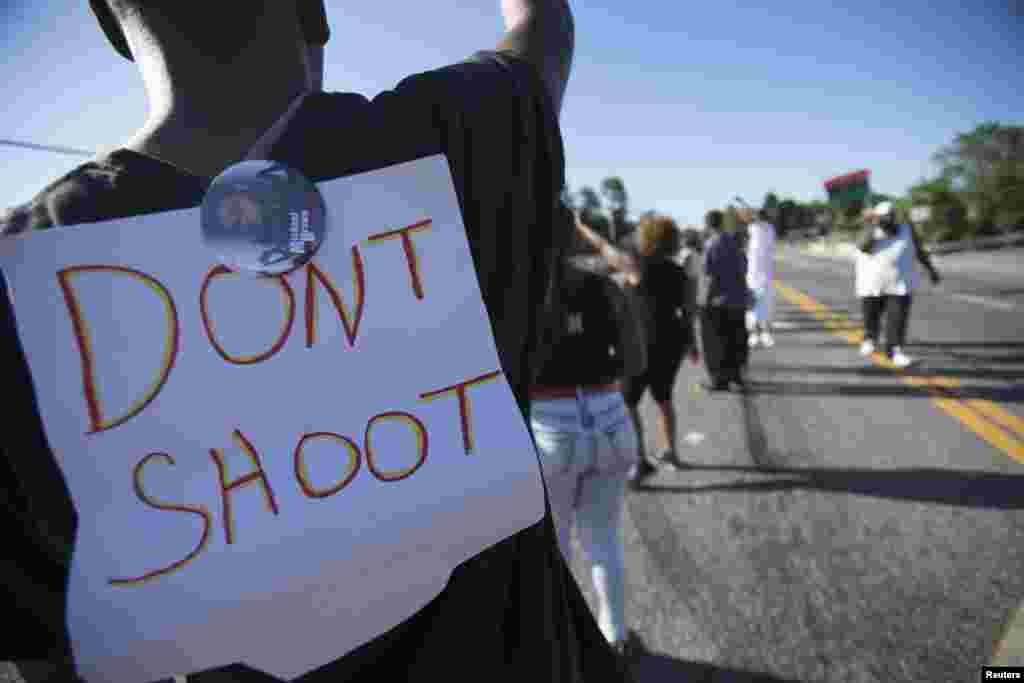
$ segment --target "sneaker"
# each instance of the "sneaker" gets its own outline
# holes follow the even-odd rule
[[[750,349],[757,348],[761,343],[761,338],[759,334],[755,333],[751,333],[748,340]]]
[[[769,348],[773,347],[775,343],[773,337],[769,332],[766,331],[761,334],[761,342],[764,347]]]
[[[662,456],[662,461],[669,464],[674,468],[680,470],[686,469],[691,466],[681,460],[678,454],[675,450],[667,450]]]
[[[906,368],[916,363],[916,359],[906,355],[899,347],[892,350],[891,359],[892,363],[898,368]]]
[[[873,354],[876,350],[876,346],[873,340],[869,339],[865,339],[860,348],[860,354],[863,356],[869,356]]]
[[[658,471],[658,468],[652,465],[646,458],[642,458],[634,468],[630,478],[631,483],[635,485],[641,484],[647,479]]]

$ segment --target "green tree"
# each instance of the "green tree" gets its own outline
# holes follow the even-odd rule
[[[910,188],[909,198],[913,206],[928,206],[931,210],[931,216],[921,228],[926,239],[936,241],[961,239],[969,235],[969,224],[967,220],[967,208],[961,198],[953,188],[954,176],[950,174],[944,174],[929,180],[923,180]]]
[[[628,197],[623,180],[618,176],[604,178],[601,184],[601,192],[607,202],[609,217],[610,221],[609,226],[614,240],[620,238],[628,232],[626,217],[628,210]]]
[[[624,183],[620,177],[615,176],[605,178],[601,184],[601,192],[607,201],[610,209],[619,209],[626,210],[628,207],[628,197]]]
[[[933,158],[943,167],[942,175],[950,178],[952,188],[958,193],[974,219],[975,227],[984,232],[999,228],[1024,228],[1024,200],[1020,197],[1024,184],[1024,126],[1004,125],[994,121],[977,126],[972,132],[958,134],[952,144],[939,150]]]
[[[799,227],[799,209],[795,200],[787,198],[778,203],[778,215],[776,229],[780,238],[785,236],[788,231]]]

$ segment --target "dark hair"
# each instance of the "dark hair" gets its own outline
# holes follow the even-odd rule
[[[722,227],[724,220],[724,215],[722,211],[715,209],[714,210],[708,211],[705,217],[705,222],[707,227],[713,229],[719,229]]]
[[[221,12],[233,10],[230,23],[214,20],[210,4],[184,0],[90,0],[90,4],[100,24],[112,45],[125,58],[133,60],[132,54],[120,26],[121,19],[131,14],[160,16],[180,34],[186,36],[202,56],[216,60],[227,60],[237,56],[252,39],[252,29],[265,14],[268,0],[223,0],[215,5]],[[295,0],[297,14],[304,38],[309,44],[324,45],[330,36],[323,0]]]

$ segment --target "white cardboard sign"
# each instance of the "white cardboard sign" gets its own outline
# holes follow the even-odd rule
[[[48,437],[80,516],[69,589],[68,623],[80,672],[87,680],[136,683],[241,661],[285,680],[336,659],[414,614],[442,590],[454,566],[543,518],[543,489],[532,443],[500,366],[446,159],[437,156],[319,184],[332,226],[315,262],[285,276],[261,278],[224,272],[201,245],[198,208],[53,230],[0,241],[0,254]]]

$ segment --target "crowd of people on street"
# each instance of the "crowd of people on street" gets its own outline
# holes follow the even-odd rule
[[[625,629],[621,520],[626,490],[623,462],[634,462],[629,478],[639,487],[664,465],[686,468],[676,451],[677,420],[672,393],[684,357],[703,358],[708,379],[701,387],[710,392],[745,389],[750,350],[775,346],[772,326],[775,303],[776,230],[772,208],[733,207],[739,230],[724,231],[724,212],[715,209],[706,213],[704,232],[683,231],[668,217],[648,213],[639,221],[634,253],[600,236],[576,211],[575,228],[600,256],[602,265],[589,276],[616,280],[623,292],[614,296],[617,304],[566,298],[567,310],[587,309],[586,324],[566,327],[565,353],[556,353],[551,360],[558,367],[573,367],[573,359],[586,359],[593,376],[582,373],[580,382],[559,388],[562,412],[581,416],[570,429],[560,431],[562,448],[557,457],[541,444],[550,442],[553,431],[535,419],[534,425],[548,481],[558,481],[551,494],[563,552],[569,557],[568,529],[575,524],[591,566],[602,626],[607,638],[622,651],[637,638],[628,638]],[[904,351],[910,304],[917,281],[915,260],[922,264],[937,284],[939,276],[911,225],[897,222],[892,204],[884,202],[862,212],[866,233],[859,243],[855,269],[855,290],[863,305],[865,337],[860,353],[871,356],[879,347],[882,314],[886,314],[884,353],[896,367],[905,368],[914,362]],[[657,414],[659,455],[652,460],[647,453],[638,403],[649,388]],[[582,416],[593,412],[597,395],[614,407],[604,414],[615,424],[611,430],[592,419],[588,428]],[[602,476],[613,476],[615,494],[581,499],[581,492],[605,490]],[[617,373],[602,369],[618,356]],[[615,385],[602,383],[614,374]],[[623,458],[622,449],[636,449]]]
[[[565,164],[558,118],[572,59],[574,20],[565,0],[503,0],[506,33],[496,46],[460,63],[405,78],[396,88],[375,98],[321,92],[322,49],[330,34],[320,0],[270,3],[263,14],[237,9],[234,28],[213,30],[199,5],[138,0],[90,0],[101,26],[120,55],[137,62],[151,103],[150,119],[122,146],[48,184],[32,201],[0,217],[3,240],[19,233],[199,206],[213,176],[243,159],[266,158],[290,164],[317,182],[437,154],[448,158],[501,364],[537,448],[547,500],[545,519],[460,565],[436,600],[377,639],[304,677],[303,681],[445,680],[455,662],[464,671],[499,670],[518,680],[579,682],[625,680],[632,639],[626,624],[626,577],[622,520],[629,483],[640,486],[664,466],[686,467],[676,450],[679,420],[672,396],[683,360],[704,361],[708,392],[744,390],[751,349],[773,347],[775,226],[769,209],[736,208],[741,231],[725,231],[723,211],[708,211],[703,231],[683,230],[668,215],[646,214],[638,224],[635,250],[610,242],[562,203]],[[4,539],[2,611],[19,633],[0,644],[0,658],[19,662],[27,682],[78,680],[65,623],[66,590],[76,525],[75,512],[43,430],[5,286],[0,280],[0,357],[8,383],[9,426],[0,460]],[[864,309],[866,356],[881,348],[880,318],[887,316],[884,350],[898,367],[911,363],[904,350],[917,258],[939,279],[911,227],[896,223],[889,205],[865,213],[870,229],[862,244],[855,285]],[[599,604],[595,620],[568,568],[573,528],[586,554]],[[241,663],[189,676],[192,683],[267,680]],[[656,408],[655,453],[649,453],[639,406],[648,391]],[[601,256],[599,266],[568,254],[574,230]],[[237,96],[223,97],[222,83],[232,83]]]

